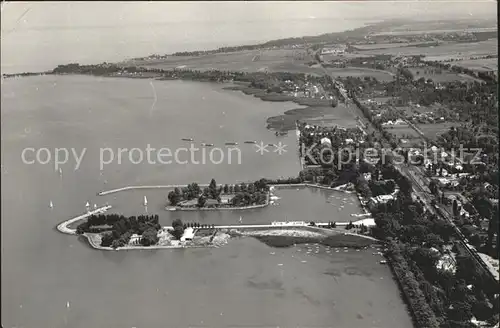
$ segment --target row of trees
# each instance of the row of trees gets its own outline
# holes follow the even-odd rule
[[[207,204],[207,200],[212,199],[220,203],[222,194],[232,195],[231,202],[231,206],[246,206],[254,204],[264,204],[267,199],[267,194],[269,189],[267,185],[267,180],[261,179],[252,183],[244,183],[232,185],[225,184],[224,186],[217,186],[215,179],[212,179],[208,187],[207,187],[202,190],[197,183],[192,183],[183,189],[176,188],[168,194],[168,198],[170,205],[175,206],[184,200],[198,199],[197,207],[203,207]]]

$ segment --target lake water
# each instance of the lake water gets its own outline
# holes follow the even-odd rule
[[[101,204],[109,202],[118,213],[143,214],[142,199],[148,197],[148,213],[159,213],[162,224],[169,224],[175,217],[214,224],[235,222],[242,214],[244,222],[266,222],[287,220],[347,221],[359,208],[354,196],[329,191],[305,189],[279,190],[276,205],[257,210],[241,212],[171,213],[163,210],[166,200],[166,190],[133,191],[98,197],[95,192],[128,185],[200,183],[208,183],[213,176],[219,183],[254,180],[263,177],[295,176],[299,170],[295,134],[278,138],[266,128],[266,118],[296,107],[290,103],[270,103],[235,92],[223,90],[219,84],[119,79],[104,79],[76,76],[47,76],[4,80],[2,87],[1,137],[2,155],[2,322],[5,327],[53,328],[58,327],[279,327],[404,328],[412,326],[388,267],[378,264],[380,257],[371,255],[375,250],[347,251],[304,245],[287,249],[273,249],[251,238],[232,240],[227,246],[216,249],[203,249],[103,252],[94,250],[77,237],[60,234],[53,228],[60,222],[83,212],[86,201]],[[218,146],[227,141],[237,141],[241,150],[241,163],[174,164],[146,163],[134,164],[127,158],[100,167],[100,149],[167,147],[173,151],[187,145],[181,138],[193,138],[195,143],[208,142]],[[62,166],[62,177],[52,163],[27,165],[22,162],[21,153],[26,147],[73,148],[78,152],[87,149],[80,166],[75,170],[76,161],[72,160]],[[286,144],[288,151],[281,154],[274,152],[257,153],[254,145],[242,144],[246,140]]]

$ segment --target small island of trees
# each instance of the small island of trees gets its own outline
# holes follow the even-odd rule
[[[196,183],[192,183],[181,189],[176,188],[168,194],[168,199],[171,206],[176,206],[182,208],[190,208],[194,207],[201,208],[220,208],[241,207],[266,204],[268,196],[269,188],[265,179],[261,179],[252,183],[244,183],[232,185],[217,185],[215,179],[212,179],[208,187],[203,189]]]

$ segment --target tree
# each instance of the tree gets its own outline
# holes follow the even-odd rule
[[[168,198],[171,205],[174,206],[178,204],[181,200],[182,198],[181,191],[178,189],[180,188],[175,188],[173,192],[172,190],[168,195]]]
[[[148,228],[142,235],[142,237],[140,241],[143,246],[149,246],[157,244],[157,243],[159,239],[157,233],[158,235],[158,231],[156,229],[152,228]],[[184,230],[183,229],[183,226],[181,222],[180,229]]]
[[[459,214],[458,207],[458,203],[456,199],[453,202],[453,207],[452,205],[453,210],[453,214],[456,218]]]
[[[228,194],[229,190],[229,188],[228,184],[225,184],[223,188],[223,192],[226,194]]]
[[[217,196],[217,185],[215,179],[212,178],[211,182],[210,183],[208,188],[209,190],[209,194],[211,198],[215,199]]]
[[[200,195],[198,199],[198,207],[204,207],[206,203],[206,197],[204,195]]]
[[[108,232],[109,233],[105,233],[102,235],[101,244],[102,247],[110,247],[112,244],[114,240],[112,233]]]
[[[173,221],[172,224],[173,231],[171,231],[171,233],[176,239],[180,240],[184,232],[183,225],[182,221],[179,219],[177,219]]]

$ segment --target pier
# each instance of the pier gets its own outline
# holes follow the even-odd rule
[[[68,220],[61,223],[56,227],[58,231],[62,232],[67,234],[76,235],[76,231],[77,230],[68,228],[68,225],[96,214],[100,214],[105,212],[111,208],[113,207],[111,205],[108,205],[104,206],[88,212],[82,215],[73,218]]]

